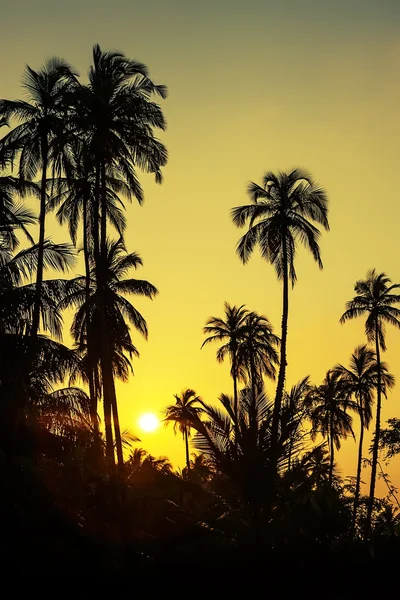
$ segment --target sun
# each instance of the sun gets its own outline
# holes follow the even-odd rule
[[[159,420],[157,416],[153,413],[145,413],[140,416],[139,421],[139,425],[142,430],[146,432],[153,432],[159,425]]]

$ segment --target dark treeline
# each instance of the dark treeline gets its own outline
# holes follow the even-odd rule
[[[172,584],[172,568],[180,585],[196,585],[195,570],[239,590],[250,589],[266,571],[265,590],[276,590],[284,598],[291,584],[300,590],[326,575],[324,596],[342,597],[346,579],[360,592],[363,582],[358,571],[372,569],[379,575],[400,553],[399,500],[381,461],[400,452],[400,420],[393,418],[382,428],[381,401],[396,383],[384,359],[386,325],[400,327],[400,286],[373,269],[355,284],[354,295],[343,309],[342,324],[353,318],[364,318],[366,336],[343,364],[331,365],[323,381],[315,385],[307,375],[289,390],[286,383],[287,345],[290,289],[296,282],[296,253],[299,245],[305,246],[321,269],[320,229],[329,230],[327,194],[304,169],[266,174],[261,184],[249,184],[249,203],[231,210],[234,224],[247,229],[236,249],[245,264],[257,247],[282,284],[282,322],[278,333],[265,315],[226,302],[224,315],[206,320],[204,346],[216,343],[218,362],[229,361],[233,387],[211,404],[192,389],[184,389],[165,410],[165,422],[184,438],[186,465],[182,472],[174,471],[167,457],[152,457],[130,431],[121,431],[115,379],[127,380],[139,355],[134,335],[147,336],[147,323],[131,301],[135,294],[152,299],[159,293],[153,284],[132,275],[143,264],[140,255],[125,245],[125,201],[145,201],[138,172],[151,173],[160,184],[168,153],[156,134],[167,127],[159,101],[167,97],[166,87],[153,83],[146,66],[118,52],[106,52],[95,46],[87,84],[63,59],[50,59],[39,72],[27,67],[23,78],[24,100],[0,100],[0,123],[5,131],[0,141],[0,436],[1,512],[3,527],[0,558],[5,567],[20,568],[34,577],[49,574],[103,577],[145,586],[147,576]],[[336,452],[347,437],[356,439],[357,471],[344,479],[336,473]],[[68,226],[70,242],[56,245],[48,236],[47,215],[54,211],[60,224]],[[72,349],[62,343],[64,310],[73,310]],[[376,498],[376,477],[382,476],[387,488],[386,498]],[[78,252],[82,252],[84,273],[81,277],[72,272]],[[368,493],[362,494],[363,468],[370,465]],[[373,427],[372,448],[364,448],[365,429]],[[275,383],[275,395],[268,395],[265,382]],[[293,581],[281,581],[287,573]]]

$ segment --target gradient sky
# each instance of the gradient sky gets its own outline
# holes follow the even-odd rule
[[[128,206],[127,249],[140,251],[145,266],[137,275],[149,280],[161,290],[157,300],[135,302],[149,322],[149,342],[135,338],[142,357],[135,362],[135,377],[127,384],[118,386],[122,424],[141,436],[143,446],[156,455],[167,454],[175,464],[183,465],[184,443],[162,427],[156,434],[141,434],[136,421],[143,411],[159,412],[183,388],[192,387],[207,401],[214,402],[221,392],[232,393],[228,365],[217,365],[212,345],[201,351],[202,327],[209,315],[222,315],[224,301],[242,304],[267,315],[279,333],[282,291],[273,269],[255,255],[248,266],[241,265],[234,249],[241,232],[230,223],[229,208],[247,202],[245,187],[249,180],[260,182],[265,171],[305,166],[329,193],[331,232],[322,238],[324,271],[320,272],[310,256],[300,250],[297,264],[299,281],[290,297],[288,353],[288,385],[309,373],[316,384],[336,362],[346,363],[355,346],[364,342],[363,320],[342,326],[338,322],[346,301],[353,296],[353,284],[373,267],[400,282],[399,239],[400,207],[397,182],[400,132],[400,2],[396,0],[160,0],[135,1],[71,0],[62,3],[49,0],[3,0],[0,28],[1,97],[20,97],[20,79],[26,62],[38,69],[46,57],[59,54],[76,67],[85,80],[94,42],[106,49],[117,48],[146,63],[155,82],[168,84],[170,96],[163,104],[169,127],[164,136],[170,155],[163,186],[156,186],[149,177],[143,177],[146,199],[144,207]],[[383,420],[400,414],[400,332],[388,330],[388,351],[384,357],[399,383],[384,405]],[[355,475],[357,445],[349,439],[340,454],[341,473]],[[51,222],[48,230],[59,242],[68,236]],[[390,462],[389,473],[399,483],[399,460]]]

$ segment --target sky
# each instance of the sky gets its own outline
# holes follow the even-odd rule
[[[272,268],[257,255],[244,267],[234,252],[241,232],[231,224],[230,208],[247,202],[246,187],[250,179],[260,183],[265,172],[305,166],[329,194],[331,231],[321,241],[324,270],[320,271],[310,255],[300,250],[297,263],[298,282],[290,295],[287,381],[289,386],[308,374],[316,385],[321,382],[326,371],[338,362],[346,363],[355,347],[365,341],[363,319],[342,326],[338,323],[346,301],[352,297],[354,284],[371,268],[386,272],[393,281],[400,282],[399,241],[400,207],[397,182],[400,130],[400,3],[396,0],[185,0],[112,0],[71,0],[62,3],[49,0],[2,0],[0,31],[0,96],[13,99],[21,95],[20,80],[26,63],[38,69],[46,57],[58,55],[69,61],[85,79],[94,42],[105,49],[116,48],[148,65],[152,79],[169,87],[169,96],[163,105],[169,128],[162,136],[170,155],[163,185],[157,186],[148,175],[142,177],[146,198],[144,206],[128,206],[127,248],[139,251],[145,263],[137,277],[149,279],[161,292],[155,300],[134,300],[149,324],[149,341],[134,337],[141,356],[134,364],[135,376],[117,387],[122,425],[141,437],[141,445],[156,455],[168,455],[177,467],[184,464],[184,442],[162,426],[153,435],[140,432],[137,422],[142,412],[159,412],[174,400],[173,395],[190,386],[208,402],[215,402],[221,392],[233,393],[228,364],[216,364],[214,346],[199,350],[204,338],[202,328],[210,315],[222,316],[224,300],[266,314],[279,334],[281,311],[281,287]],[[387,350],[384,357],[399,383],[384,403],[383,420],[400,414],[400,332],[388,330]],[[349,439],[339,454],[339,471],[343,475],[356,475],[356,443]],[[65,241],[68,234],[50,219],[48,232],[56,241]],[[392,461],[387,470],[400,487],[400,460]],[[266,384],[272,397],[275,384]],[[384,493],[383,483],[378,481],[378,492]]]

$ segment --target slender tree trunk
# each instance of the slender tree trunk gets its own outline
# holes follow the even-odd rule
[[[330,445],[329,452],[330,456],[329,465],[329,484],[332,488],[333,472],[333,467],[335,459],[335,446],[333,442],[332,427],[331,430],[329,437],[329,447]]]
[[[186,464],[187,468],[188,479],[190,479],[190,462],[189,443],[187,427],[185,427],[184,435],[185,441],[186,460]]]
[[[42,165],[42,171],[40,195],[39,235],[38,256],[36,280],[35,297],[32,321],[32,327],[31,334],[35,339],[38,335],[40,320],[40,312],[42,292],[43,274],[44,265],[43,262],[44,252],[45,230],[46,200],[46,186],[47,178],[48,156],[48,146],[47,135],[46,133],[41,143]]]
[[[115,440],[116,445],[118,466],[121,473],[124,467],[124,465],[122,442],[119,419],[115,386],[114,376],[111,369],[110,378],[110,383],[111,403],[113,419]]]
[[[96,277],[98,276],[100,248],[99,243],[99,236],[100,202],[100,162],[98,159],[96,162],[95,179],[94,201],[93,220],[93,254],[96,267]]]
[[[239,436],[238,417],[238,400],[237,377],[237,351],[238,350],[234,349],[232,359],[233,380],[234,394],[234,405],[235,427],[235,446],[237,451],[238,445]]]
[[[106,444],[106,456],[110,465],[111,469],[113,469],[115,465],[115,460],[112,427],[112,407],[110,399],[110,383],[109,372],[107,366],[107,359],[104,352],[102,352],[101,363],[102,369],[103,391],[104,417]]]
[[[283,243],[283,263],[282,267],[283,271],[283,305],[281,329],[281,341],[280,362],[277,386],[273,414],[271,433],[271,450],[274,457],[274,468],[276,468],[277,457],[276,455],[278,436],[281,406],[285,381],[287,361],[286,358],[287,333],[289,302],[288,297],[289,286],[288,267],[288,261],[286,243]]]
[[[91,419],[92,425],[95,431],[98,430],[97,407],[97,396],[95,388],[93,363],[92,346],[90,335],[90,331],[89,314],[87,314],[87,328],[86,333],[87,341],[87,373],[89,385],[91,412]],[[89,257],[88,238],[89,232],[87,210],[87,199],[85,198],[83,205],[83,245],[85,269],[85,299],[86,305],[88,308],[90,297],[90,266]]]
[[[379,330],[378,319],[377,317],[375,325],[376,351],[377,367],[377,401],[376,424],[373,447],[372,460],[370,487],[366,528],[366,537],[367,539],[371,536],[372,520],[372,515],[374,500],[375,489],[379,447],[380,433],[381,403],[381,364],[380,357]]]
[[[363,445],[364,429],[364,421],[363,417],[362,400],[360,406],[360,433],[358,453],[357,471],[356,480],[356,486],[355,491],[353,512],[352,529],[354,535],[356,522],[360,491],[361,480],[362,458]]]
[[[101,256],[105,259],[106,253],[107,229],[107,221],[106,198],[106,172],[104,160],[101,164],[101,177],[100,181],[101,191],[101,211],[100,234],[100,252]]]

